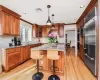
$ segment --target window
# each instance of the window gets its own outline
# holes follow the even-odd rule
[[[27,42],[32,41],[32,28],[30,27],[25,26],[21,25],[20,26],[20,34],[21,42]]]

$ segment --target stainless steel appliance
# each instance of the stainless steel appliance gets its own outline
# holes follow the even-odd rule
[[[85,37],[84,44],[84,50],[85,52],[84,57],[84,61],[87,66],[95,76],[96,74],[96,18],[97,20],[96,13],[96,8],[93,9],[89,12],[84,20],[85,22],[84,29],[83,33],[84,31],[84,39]]]

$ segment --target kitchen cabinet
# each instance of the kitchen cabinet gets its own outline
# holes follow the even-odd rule
[[[16,35],[20,35],[20,20],[19,19],[12,16],[11,17],[11,34]]]
[[[80,58],[84,61],[84,46],[80,44],[79,54]]]
[[[0,35],[8,35],[13,36],[11,35],[18,36],[20,33],[19,26],[20,28],[19,24],[20,26],[20,15],[19,15],[16,13],[8,9],[3,6],[0,5],[0,25],[1,23],[0,30],[1,28],[0,33]]]
[[[32,33],[33,37],[38,37],[39,36],[38,29],[38,25],[37,24],[33,24],[32,29]]]
[[[30,53],[31,55],[30,49],[34,47],[36,47],[41,45],[43,44],[31,44],[33,45],[23,46],[15,48],[10,48],[6,49],[5,53],[6,51],[5,62],[4,60],[5,64],[6,65],[3,65],[5,71],[8,71],[14,68],[24,62],[30,59]]]
[[[21,63],[21,57],[20,48],[10,48],[12,49],[7,49],[6,52],[6,65],[5,70],[7,71],[15,67]]]
[[[48,37],[49,32],[51,28],[51,27],[44,26],[42,29],[42,37]]]
[[[42,37],[43,36],[42,33],[42,29],[43,29],[40,25],[38,28],[38,37]]]
[[[30,59],[30,46],[24,46],[22,47],[21,48],[21,62],[23,62],[29,59]]]
[[[59,37],[64,37],[64,24],[59,24],[58,29],[58,33]]]

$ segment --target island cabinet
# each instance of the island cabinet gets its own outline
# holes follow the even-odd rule
[[[10,10],[5,7],[0,5],[0,26],[1,24],[0,29],[0,35],[11,35],[18,36],[20,33],[19,26],[20,28],[20,15]]]
[[[7,71],[17,66],[21,63],[21,57],[20,48],[9,48],[11,49],[7,49],[6,52],[6,64],[4,68],[6,72]]]
[[[53,60],[48,59],[47,56],[47,51],[45,50],[43,51],[42,49],[41,54],[41,55],[45,55],[44,56],[40,61],[40,66],[43,66],[43,71],[50,73],[52,73],[52,72],[51,68],[53,64]],[[63,75],[64,73],[64,63],[65,65],[64,58],[64,52],[62,51],[58,51],[59,55],[59,60],[56,60],[56,64],[55,64],[58,69],[59,70],[55,72],[58,74],[59,74]]]

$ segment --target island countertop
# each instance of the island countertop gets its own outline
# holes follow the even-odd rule
[[[55,46],[50,45],[52,44],[46,44],[36,47],[30,49],[32,50],[53,50],[64,51],[64,54],[66,54],[66,47],[64,43],[59,43]]]

